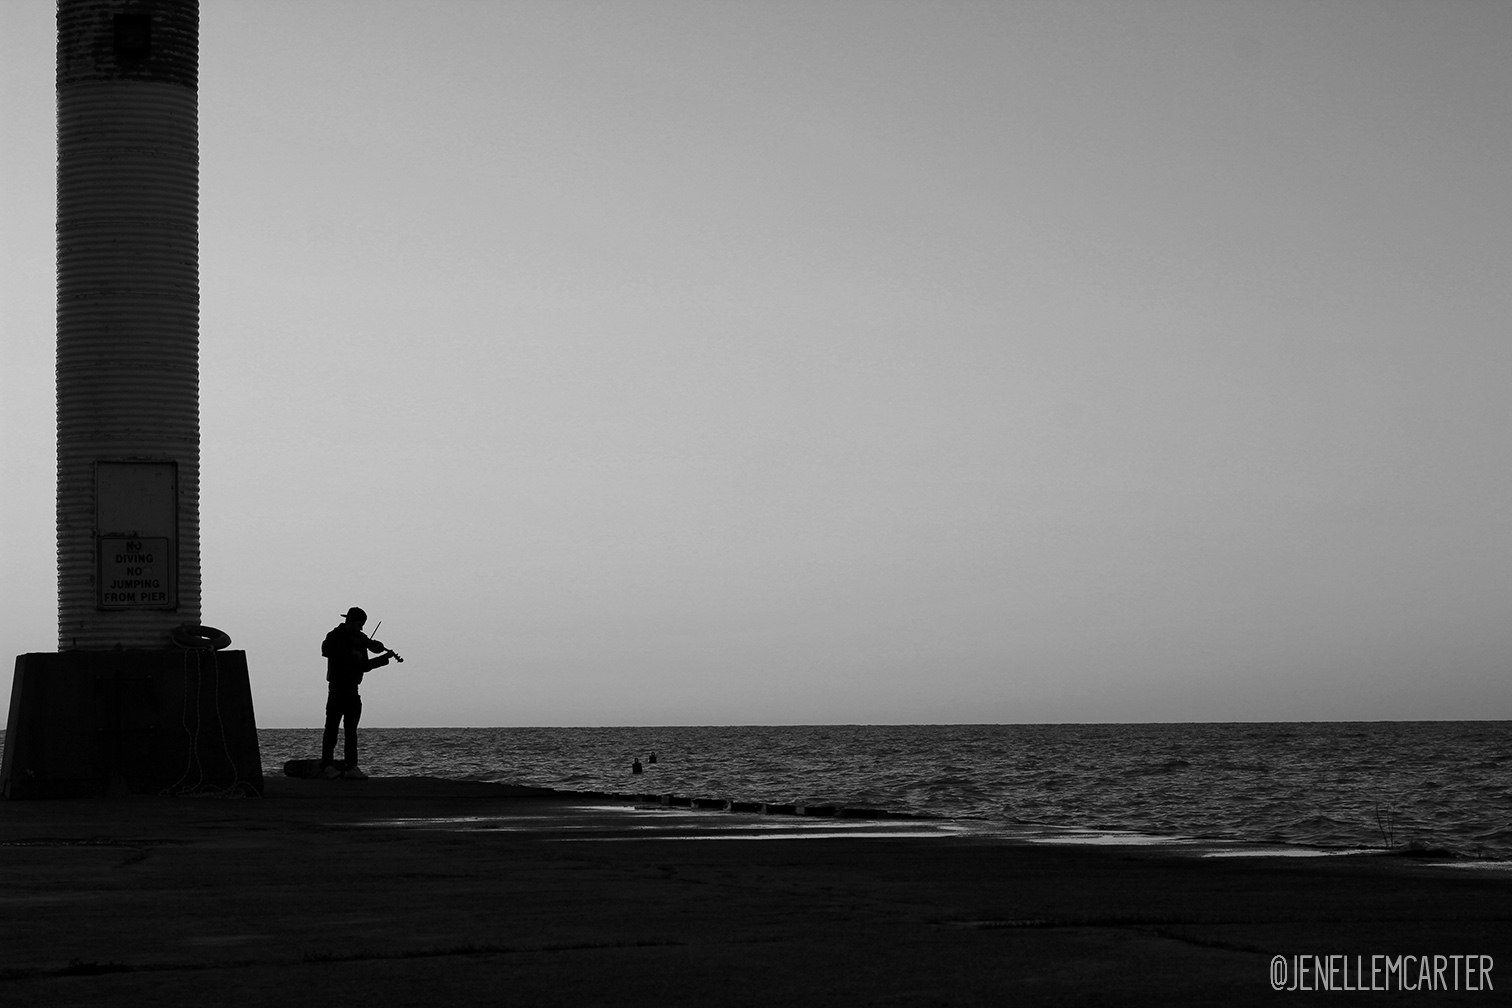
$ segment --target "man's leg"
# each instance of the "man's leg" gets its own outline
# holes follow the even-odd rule
[[[360,696],[354,692],[348,700],[345,709],[345,769],[349,770],[358,766],[358,746],[357,733],[362,707]]]
[[[337,692],[333,690],[328,693],[324,731],[322,741],[321,767],[329,766],[333,761],[335,745],[340,722],[342,718],[343,708]]]

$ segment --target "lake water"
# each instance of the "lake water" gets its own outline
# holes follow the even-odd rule
[[[1416,844],[1485,859],[1512,859],[1512,721],[1475,722],[1362,722],[1031,725],[808,726],[362,729],[362,767],[369,775],[431,775],[580,790],[678,795],[762,802],[856,806],[979,820],[1008,829],[1069,828],[1126,831],[1156,836],[1339,848]],[[259,732],[266,773],[279,775],[284,760],[319,756],[318,729],[264,729]],[[636,757],[646,766],[641,776],[629,773]]]

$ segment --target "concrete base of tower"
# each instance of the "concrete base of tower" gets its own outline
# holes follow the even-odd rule
[[[17,657],[0,777],[0,795],[10,799],[83,797],[133,794],[261,796],[264,785],[245,651],[151,650],[36,652]]]

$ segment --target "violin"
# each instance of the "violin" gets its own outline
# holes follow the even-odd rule
[[[384,653],[381,657],[386,658],[391,658],[401,664],[404,662],[404,658],[391,649],[386,649]],[[383,621],[380,619],[374,628],[374,636],[381,626]],[[381,643],[374,640],[370,637],[370,641],[380,647],[385,647]]]
[[[397,652],[376,641],[370,641],[377,646],[386,649],[371,661],[387,664],[387,660],[392,659],[402,664],[405,660]],[[380,667],[376,665],[372,667]]]

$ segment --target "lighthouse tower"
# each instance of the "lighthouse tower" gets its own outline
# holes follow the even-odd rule
[[[65,0],[58,7],[57,90],[57,365],[59,649],[166,648],[175,626],[200,623],[198,344],[198,10],[194,1]]]
[[[131,791],[260,793],[262,785],[244,651],[224,651],[226,636],[202,627],[199,533],[198,0],[61,0],[57,9],[57,462],[58,652],[18,657],[0,786],[7,798]]]

